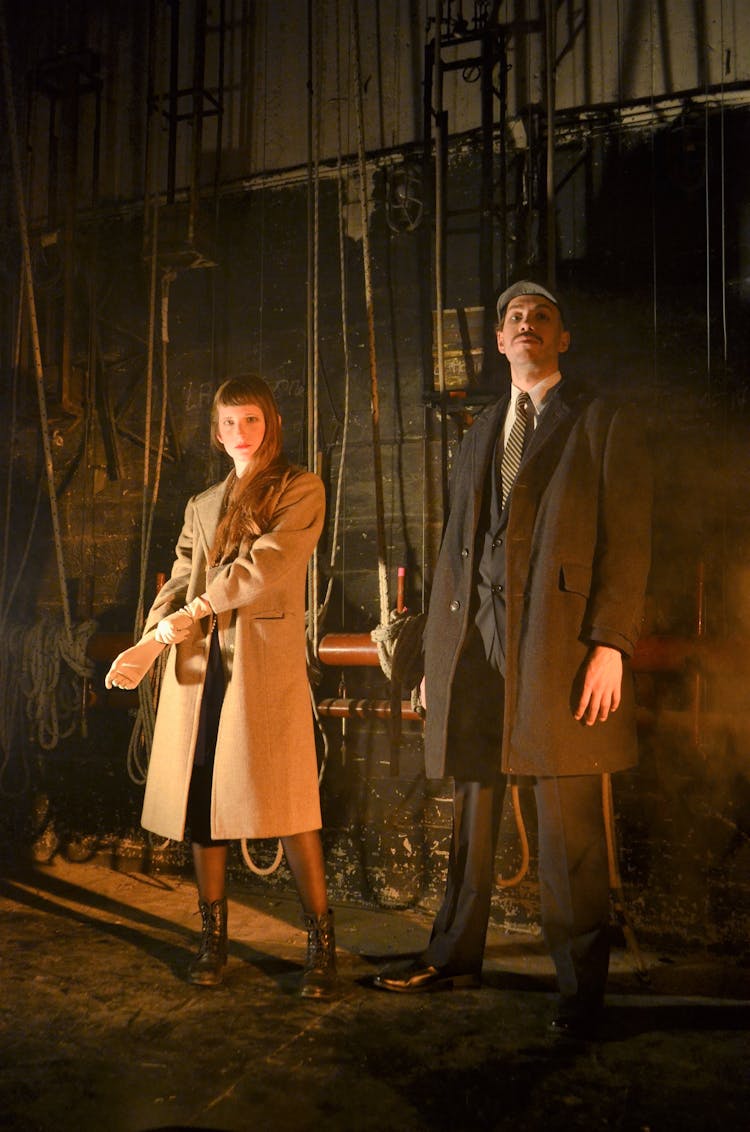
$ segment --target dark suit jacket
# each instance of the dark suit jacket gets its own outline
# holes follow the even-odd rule
[[[613,772],[637,761],[634,694],[627,662],[640,633],[650,557],[651,511],[651,467],[642,426],[633,410],[586,391],[565,380],[553,391],[525,453],[511,497],[506,535],[506,674],[501,766],[508,773],[539,776]],[[426,692],[425,754],[428,777],[443,777],[447,769],[446,745],[453,681],[469,625],[475,575],[475,536],[487,471],[508,404],[507,395],[486,409],[468,431],[457,454],[451,481],[451,506],[435,573],[425,633]],[[572,710],[580,692],[580,670],[592,642],[616,646],[626,658],[621,707],[603,724],[587,727],[573,719]],[[451,742],[470,753],[473,728],[469,727]],[[460,777],[461,749],[451,751],[450,772]]]

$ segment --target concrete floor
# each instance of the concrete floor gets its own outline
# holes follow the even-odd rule
[[[6,869],[0,883],[0,1128],[14,1132],[139,1132],[183,1128],[249,1132],[392,1132],[607,1129],[638,1132],[747,1129],[750,1125],[750,971],[745,964],[713,956],[644,954],[650,984],[639,982],[629,953],[614,953],[606,1026],[597,1043],[554,1040],[546,1029],[555,1001],[550,965],[537,938],[490,929],[483,989],[404,997],[378,992],[368,984],[384,960],[421,949],[431,920],[422,913],[336,906],[339,963],[346,993],[333,1003],[317,1004],[295,996],[305,946],[295,901],[254,884],[230,890],[231,957],[224,986],[214,990],[195,989],[182,980],[199,924],[190,880],[117,871],[98,861],[76,864],[57,858],[52,864],[21,872]]]

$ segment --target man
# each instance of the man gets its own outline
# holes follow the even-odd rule
[[[494,858],[507,775],[527,776],[534,785],[539,831],[539,876],[542,928],[556,968],[560,999],[552,1027],[560,1033],[593,1033],[602,1010],[609,960],[609,886],[601,776],[636,764],[635,699],[627,661],[639,636],[650,557],[651,472],[638,414],[561,378],[559,358],[571,344],[558,297],[543,286],[524,279],[505,290],[498,300],[497,346],[510,364],[511,389],[479,416],[460,445],[451,477],[451,505],[434,578],[425,633],[425,757],[428,777],[454,779],[453,833],[446,890],[426,951],[414,962],[386,967],[374,980],[381,989],[406,993],[479,984],[494,880]]]

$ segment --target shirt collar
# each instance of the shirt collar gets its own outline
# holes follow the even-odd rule
[[[560,370],[538,381],[528,392],[533,406],[535,415],[539,415],[545,406],[549,393],[563,378]],[[511,383],[511,398],[509,407],[510,413],[514,412],[517,399],[522,390]]]

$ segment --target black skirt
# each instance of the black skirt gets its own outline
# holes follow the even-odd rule
[[[227,840],[216,840],[211,837],[210,811],[215,750],[221,711],[225,689],[225,678],[215,623],[211,635],[206,675],[202,699],[187,809],[187,823],[190,839],[201,845],[226,845]]]

